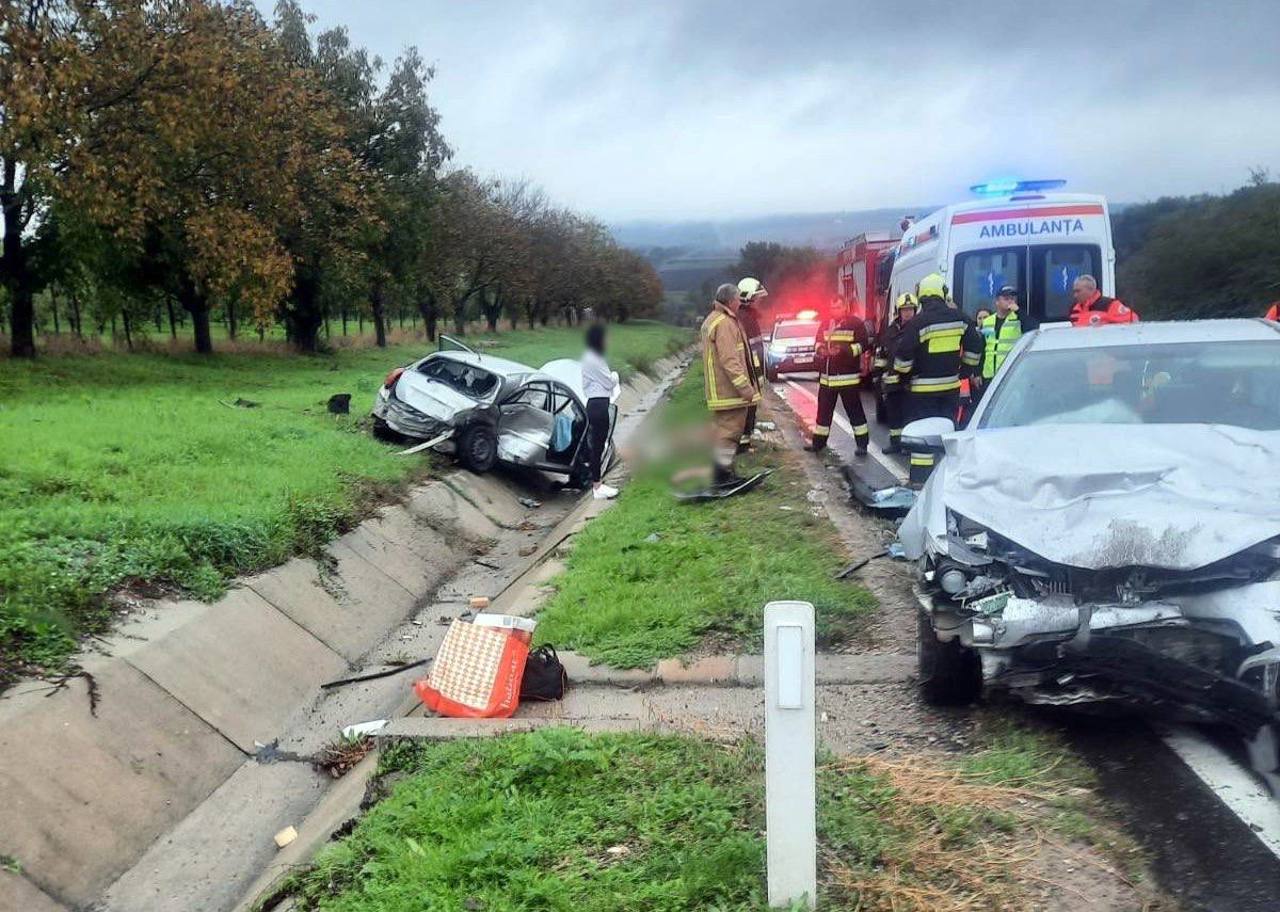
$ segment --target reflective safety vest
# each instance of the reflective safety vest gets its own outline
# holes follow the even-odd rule
[[[859,385],[861,377],[861,355],[867,349],[869,342],[865,326],[861,320],[851,315],[839,321],[831,320],[822,327],[820,338],[826,352],[819,362],[819,385],[835,388]]]
[[[982,375],[984,379],[992,379],[1022,334],[1021,326],[1017,313],[1011,311],[1002,322],[997,333],[997,315],[993,313],[984,318],[981,329],[986,341],[985,345]]]

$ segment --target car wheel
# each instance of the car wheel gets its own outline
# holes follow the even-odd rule
[[[918,612],[918,646],[917,651],[919,678],[919,685],[926,702],[935,705],[956,705],[969,703],[978,698],[981,692],[981,664],[975,651],[966,647],[957,639],[946,641],[939,640],[927,612],[921,607]]]
[[[464,431],[460,438],[458,448],[458,456],[463,465],[472,471],[480,474],[490,471],[497,462],[497,437],[493,428],[486,424],[473,424]]]
[[[391,429],[384,419],[374,416],[372,424],[372,432],[374,437],[385,442],[398,442],[400,438],[399,434]]]

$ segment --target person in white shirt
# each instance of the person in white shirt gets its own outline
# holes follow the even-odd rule
[[[615,378],[605,359],[605,326],[598,323],[587,328],[585,339],[586,349],[581,359],[583,393],[586,399],[588,427],[589,463],[594,499],[609,499],[617,496],[619,490],[602,482],[602,459],[609,434],[610,406],[615,387]]]

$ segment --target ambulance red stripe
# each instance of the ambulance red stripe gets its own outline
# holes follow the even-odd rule
[[[959,224],[1020,219],[1091,215],[1102,215],[1104,211],[1102,206],[1097,204],[1084,204],[1082,205],[1059,206],[1024,209],[998,210],[978,212],[960,213],[953,215],[951,225]]]

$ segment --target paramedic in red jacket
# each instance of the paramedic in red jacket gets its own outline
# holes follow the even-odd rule
[[[1077,327],[1140,322],[1137,313],[1117,299],[1104,296],[1099,291],[1096,280],[1093,276],[1085,274],[1077,278],[1073,284],[1072,293],[1074,303],[1069,315],[1070,322]]]

